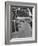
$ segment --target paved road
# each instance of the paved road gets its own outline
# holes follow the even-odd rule
[[[32,36],[32,30],[30,26],[31,25],[25,22],[25,23],[20,22],[22,23],[19,23],[22,25],[18,25],[22,27],[21,28],[20,27],[18,32],[16,32],[12,33],[11,36],[13,38],[19,38],[30,37]]]

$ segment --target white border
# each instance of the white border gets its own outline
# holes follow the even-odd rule
[[[30,41],[35,40],[35,7],[34,5],[31,7],[34,7],[33,10],[33,18],[31,19],[33,19],[32,23],[33,21],[32,30],[32,37],[24,38],[14,38],[10,40],[10,42],[14,42],[21,41]]]

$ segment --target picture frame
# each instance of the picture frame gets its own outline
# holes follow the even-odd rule
[[[27,3],[27,2],[12,2],[12,1],[7,1],[5,2],[5,44],[23,44],[23,43],[36,43],[37,42],[37,4],[36,3]],[[32,22],[32,29],[30,29],[32,31],[32,34],[31,33],[29,33],[29,37],[21,37],[21,36],[19,36],[17,33],[16,34],[12,34],[12,33],[17,31],[17,32],[20,32],[18,31],[17,30],[15,31],[16,28],[18,28],[16,24],[16,28],[14,28],[14,26],[12,27],[12,25],[14,25],[14,24],[12,23],[12,25],[11,25],[11,21],[13,22],[12,20],[15,20],[15,24],[18,23],[19,20],[23,21],[23,20],[26,20],[27,21],[27,23],[29,23],[29,20],[32,20],[30,22]],[[20,17],[20,20],[19,17],[21,14],[24,15],[24,14],[22,14],[25,11],[25,15],[29,14],[33,16],[22,16]],[[21,12],[19,12],[17,14],[18,17],[15,19],[16,14],[15,14],[17,11],[20,11],[21,10],[22,11],[23,10],[23,12],[21,13]],[[13,15],[13,10],[16,10],[16,12],[14,13],[15,14],[15,16],[12,18]],[[28,36],[28,33],[27,34],[25,32],[26,36]],[[14,37],[12,38],[13,35],[15,35],[16,37]],[[32,19],[29,19],[29,17],[32,17]],[[23,35],[22,35],[23,33],[21,34],[21,33],[18,33],[23,36]],[[17,35],[19,36],[18,38]],[[14,7],[15,9],[13,9]],[[29,11],[29,13],[27,11]],[[26,19],[24,19],[25,17]],[[21,37],[20,39],[19,37]],[[28,25],[28,24],[25,24]],[[29,31],[26,31],[29,32]],[[30,36],[31,35],[31,37]],[[33,8],[33,9],[32,8]],[[22,9],[22,10],[21,9]],[[12,12],[11,11],[12,11]],[[30,13],[31,13],[31,14]],[[20,15],[19,14],[20,14]],[[11,15],[12,15],[12,16]],[[23,24],[22,24],[23,25]],[[29,26],[30,27],[30,26]],[[22,29],[22,28],[21,28]],[[27,28],[28,29],[28,28]],[[19,29],[20,30],[20,29]],[[17,35],[16,34],[17,34]]]

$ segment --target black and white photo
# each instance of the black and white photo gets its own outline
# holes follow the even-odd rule
[[[32,3],[28,3],[18,2],[9,2],[9,1],[5,3],[5,9],[6,13],[5,11],[6,19],[5,24],[6,22],[5,28],[6,26],[5,33],[5,43],[8,44],[13,44],[16,43],[14,44],[25,43],[29,43],[27,42],[32,43],[33,42],[37,42],[37,4],[33,3],[32,5]]]

